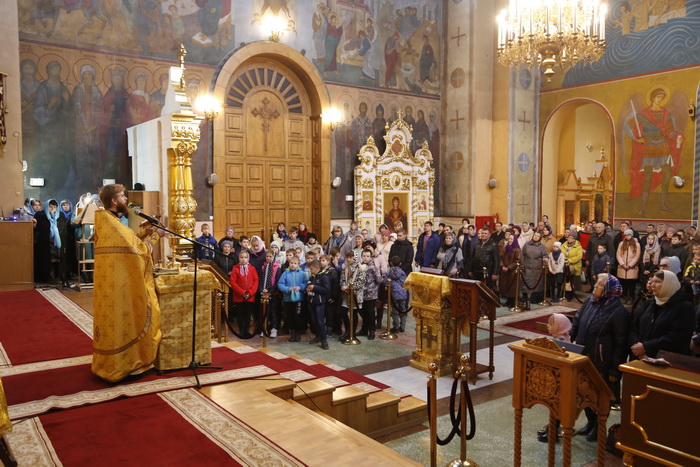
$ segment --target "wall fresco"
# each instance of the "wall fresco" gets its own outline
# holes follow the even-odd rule
[[[589,66],[578,65],[566,73],[563,82],[565,87],[648,73],[700,63],[700,0],[610,0],[609,5],[609,14],[606,29],[606,53],[599,61]]]

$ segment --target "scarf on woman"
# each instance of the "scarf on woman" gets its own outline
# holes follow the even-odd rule
[[[458,252],[459,247],[455,233],[450,233],[452,240],[452,244],[450,245],[444,244],[441,248],[445,253],[443,260],[444,270],[448,275],[452,269],[456,260],[457,250]]]
[[[661,272],[663,272],[664,276],[663,282],[658,296],[655,296],[655,301],[657,305],[663,305],[679,290],[681,286],[679,281],[677,275],[672,272],[673,271],[665,270]]]
[[[651,262],[655,264],[659,263],[661,249],[659,243],[657,235],[652,234],[648,234],[654,236],[654,242],[650,245],[647,243],[645,246],[643,258],[643,263]]]
[[[508,244],[506,241],[506,244],[505,249],[507,256],[512,257],[512,255],[515,249],[520,249],[520,246],[518,242],[518,238],[515,234],[514,236],[514,240],[512,244]]]
[[[61,240],[59,231],[57,221],[60,215],[59,210],[60,206],[57,206],[56,210],[52,215],[49,209],[49,203],[56,200],[52,200],[47,201],[45,207],[45,211],[50,223],[50,237],[54,244],[57,248],[61,248]]]
[[[599,279],[606,278],[603,292],[600,297],[594,297],[594,302],[601,304],[605,307],[609,306],[618,297],[622,295],[623,291],[622,287],[618,279],[613,275],[605,273],[598,274]]]
[[[73,207],[72,203],[68,200],[64,198],[59,204],[58,210],[61,214],[66,220],[68,222],[70,222],[73,211]],[[71,209],[67,212],[63,210],[63,204],[68,203]]]
[[[250,250],[255,253],[260,253],[261,251],[265,251],[265,242],[258,236],[255,236],[251,237],[251,243]],[[253,240],[257,238],[258,240],[258,247],[256,248],[253,247]]]
[[[565,342],[571,342],[569,332],[572,327],[572,323],[565,315],[558,313],[553,313],[550,317],[548,321],[547,327],[548,331],[555,339],[562,340]]]

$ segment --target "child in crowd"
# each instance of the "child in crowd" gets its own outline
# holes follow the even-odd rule
[[[288,234],[289,238],[283,242],[284,249],[287,250],[301,248],[304,252],[304,245],[302,241],[297,239],[298,233],[298,227],[291,227]]]
[[[248,251],[250,256],[249,263],[255,268],[259,276],[262,270],[262,266],[265,261],[266,253],[265,244],[261,237],[257,236],[252,236],[250,242],[250,247]]]
[[[338,306],[340,295],[339,273],[336,268],[332,265],[330,255],[321,255],[320,257],[321,273],[328,275],[330,286],[330,291],[325,309],[326,317],[327,336],[332,334],[338,320]],[[337,324],[338,329],[339,331],[339,324]]]
[[[552,295],[552,302],[559,302],[563,300],[563,293],[562,288],[564,280],[564,274],[565,258],[561,253],[561,242],[554,242],[553,245],[552,251],[549,255],[549,260],[548,264],[550,274],[553,276],[552,285],[553,294]]]
[[[384,284],[388,286],[391,279],[390,290],[386,290],[392,301],[392,308],[391,312],[392,320],[392,327],[391,332],[396,333],[401,332],[405,332],[405,328],[407,315],[407,306],[408,292],[405,290],[404,285],[406,278],[406,274],[401,267],[401,259],[397,255],[391,258],[391,266],[384,280]]]
[[[313,251],[315,247],[320,246],[322,250],[322,246],[318,243],[317,235],[313,233],[309,233],[307,237],[307,241],[305,246],[306,252]]]
[[[208,224],[204,223],[201,227],[202,235],[196,239],[197,241],[209,247],[210,248],[198,247],[197,259],[206,259],[213,260],[215,256],[214,250],[218,249],[217,243],[213,236],[210,233],[210,228]]]
[[[297,257],[296,252],[296,250],[288,250],[284,252],[286,261],[282,264],[283,272],[289,268],[289,263],[291,259]]]
[[[266,251],[266,260],[263,265],[259,283],[259,292],[261,293],[266,290],[270,295],[270,300],[268,306],[268,327],[271,338],[276,338],[279,325],[279,311],[281,304],[281,298],[278,286],[279,280],[282,274],[282,269],[277,261],[273,251]]]
[[[355,255],[355,262],[359,262],[363,248],[362,244],[363,244],[364,239],[361,233],[357,233],[354,238],[355,242],[354,246],[352,250]]]
[[[214,261],[230,279],[231,272],[233,267],[238,263],[238,259],[232,251],[233,243],[227,240],[223,240],[219,246],[222,254],[217,254],[214,259]]]
[[[607,252],[605,245],[601,244],[597,246],[597,252],[594,256],[592,263],[593,285],[597,281],[598,275],[602,273],[605,273],[608,266],[612,262],[610,257]]]
[[[350,330],[349,311],[351,298],[350,297],[350,285],[353,286],[352,308],[354,322],[353,323],[353,334],[356,329],[358,318],[358,310],[362,308],[366,266],[359,264],[355,259],[355,255],[353,251],[346,252],[346,260],[342,267],[342,271],[340,277],[340,287],[343,294],[341,308],[341,317],[345,330],[344,334],[340,338],[341,342],[350,338]]]
[[[280,266],[283,266],[286,262],[286,255],[282,250],[282,246],[281,242],[273,241],[270,246],[270,250],[274,253],[276,262],[277,261]]]
[[[304,256],[305,261],[304,262],[301,266],[301,268],[305,273],[307,276],[307,278],[310,277],[311,273],[308,267],[309,264],[316,259],[316,255],[312,252],[307,252]]]
[[[375,339],[376,311],[376,302],[378,297],[379,285],[382,279],[378,269],[375,264],[371,249],[363,249],[361,256],[362,265],[366,267],[362,307],[362,315],[363,323],[359,335],[367,335],[369,341]]]
[[[288,263],[289,267],[282,275],[278,284],[278,288],[283,294],[283,299],[285,314],[285,320],[291,334],[289,342],[299,342],[301,338],[301,328],[306,323],[302,321],[301,310],[301,303],[303,299],[303,291],[306,287],[307,283],[307,276],[299,269],[300,263],[298,258],[292,257]]]
[[[315,337],[310,343],[315,344],[320,342],[322,349],[329,350],[326,333],[325,314],[325,309],[328,298],[330,294],[330,281],[328,275],[320,272],[321,268],[320,261],[313,260],[307,264],[311,273],[306,290],[313,330]]]
[[[230,279],[230,283],[233,290],[232,299],[234,306],[234,313],[236,316],[238,324],[238,333],[241,338],[248,338],[252,337],[250,330],[250,320],[255,308],[255,298],[258,287],[258,276],[255,268],[249,265],[249,254],[246,250],[239,253],[239,264],[233,267]]]
[[[661,257],[661,248],[655,233],[649,233],[646,238],[646,243],[642,258],[642,265],[640,269],[640,294],[644,294],[647,288],[647,282],[659,269],[659,264]]]
[[[694,304],[697,306],[699,301],[700,291],[700,254],[693,256],[693,262],[685,271],[683,278],[684,283],[692,288]]]
[[[240,250],[243,251],[248,251],[250,247],[250,241],[249,237],[243,235],[239,238],[240,246]]]

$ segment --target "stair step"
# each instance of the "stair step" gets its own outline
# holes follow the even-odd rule
[[[398,411],[398,415],[402,416],[418,412],[425,410],[427,415],[427,402],[414,397],[410,396],[400,400]]]
[[[369,411],[376,410],[394,405],[398,406],[402,400],[400,398],[383,391],[378,392],[370,393],[367,400],[367,404],[366,408],[368,412]]]
[[[335,387],[326,383],[327,382],[315,379],[313,380],[299,382],[294,389],[294,400],[305,399],[308,397],[315,397],[327,394],[331,394],[335,391]]]
[[[368,398],[368,393],[351,385],[343,386],[335,389],[333,393],[333,406]]]

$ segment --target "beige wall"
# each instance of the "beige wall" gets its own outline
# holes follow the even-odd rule
[[[23,196],[21,132],[21,108],[19,70],[19,49],[17,11],[17,3],[11,1],[3,2],[3,13],[0,17],[0,31],[3,31],[3,43],[0,49],[0,72],[7,74],[7,86],[6,93],[8,113],[5,115],[7,127],[7,144],[0,154],[0,204],[5,216],[9,215],[13,207],[20,207],[23,203]]]

